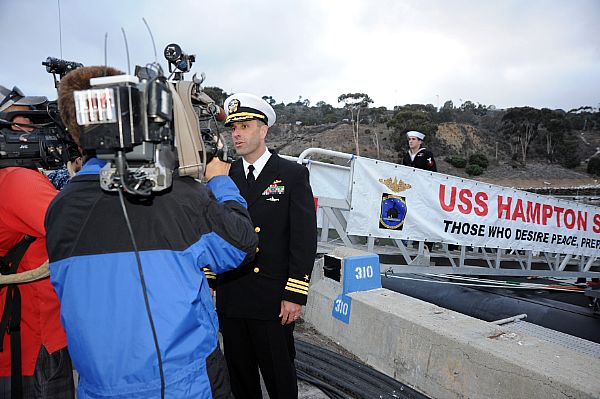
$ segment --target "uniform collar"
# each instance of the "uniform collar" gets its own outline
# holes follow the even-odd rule
[[[411,155],[413,158],[416,155],[420,152],[426,149],[425,147],[421,147],[413,154],[410,150],[409,148],[408,152],[410,156]]]
[[[254,175],[256,179],[260,174],[263,169],[271,156],[271,151],[270,153],[268,149],[265,149],[265,152],[252,164],[254,167]],[[243,158],[242,158],[244,173],[245,177],[247,175],[249,163]]]
[[[411,159],[411,161],[414,161],[415,158],[420,152],[425,150],[425,147],[420,147],[418,151],[417,152],[413,154],[410,150],[409,148],[408,153]]]

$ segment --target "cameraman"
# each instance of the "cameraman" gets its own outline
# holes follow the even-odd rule
[[[66,347],[67,343],[64,331],[60,323],[59,302],[48,277],[32,282],[0,286],[0,311],[2,315],[0,323],[0,398],[74,398],[74,386],[71,361]],[[45,176],[36,170],[35,165],[31,165],[31,169],[23,167],[7,167],[0,167],[0,192],[2,196],[0,203],[0,257],[4,258],[0,267],[3,274],[11,273],[11,265],[18,264],[17,273],[35,269],[47,260],[44,216],[48,206],[57,193]],[[18,112],[27,112],[39,98],[25,96],[16,88],[11,91],[0,86],[0,110],[4,114],[2,127],[13,131],[30,132],[34,130],[29,119]],[[21,248],[25,251],[22,257],[15,255],[13,248]]]
[[[27,97],[21,92],[19,88],[15,86],[12,90],[0,85],[0,112],[10,120],[3,118],[0,127],[10,126],[10,130],[27,133],[33,131],[32,121],[25,115],[32,105],[37,105],[47,100],[45,97]],[[19,114],[20,112],[24,114]]]
[[[218,323],[208,285],[201,268],[207,266],[218,273],[237,267],[247,258],[252,259],[257,243],[257,238],[244,201],[232,180],[227,175],[230,165],[215,158],[206,168],[207,186],[189,177],[174,176],[171,188],[144,199],[126,196],[125,204],[137,246],[148,297],[145,303],[136,257],[118,194],[101,190],[98,172],[106,162],[90,156],[81,170],[59,194],[50,206],[46,218],[51,279],[60,300],[62,320],[66,330],[74,363],[81,376],[78,391],[78,398],[160,398],[160,373],[164,370],[165,392],[170,398],[231,398],[228,376],[223,356],[218,346]],[[89,78],[121,74],[116,69],[104,67],[84,67],[71,72],[61,80],[59,91],[59,111],[74,140],[79,144],[81,132],[76,120],[73,91],[90,89]],[[154,321],[157,345],[154,340],[148,312]],[[162,367],[158,364],[157,349],[161,353]]]

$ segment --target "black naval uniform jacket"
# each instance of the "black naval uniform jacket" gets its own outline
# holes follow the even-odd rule
[[[437,172],[437,167],[432,152],[424,148],[421,148],[412,160],[409,152],[407,151],[404,156],[403,161],[403,165],[426,170]]]
[[[308,169],[304,166],[282,158],[273,153],[250,190],[248,187],[241,159],[233,163],[229,174],[248,203],[248,210],[259,238],[259,243],[254,260],[239,268],[219,275],[217,283],[217,311],[225,317],[237,317],[261,320],[277,320],[280,312],[282,299],[301,305],[306,305],[310,277],[315,258],[317,238],[315,205],[309,181]]]

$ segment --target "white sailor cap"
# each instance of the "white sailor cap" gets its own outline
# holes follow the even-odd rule
[[[25,96],[21,90],[17,87],[15,85],[11,91],[5,87],[0,85],[0,112],[4,111],[13,105],[33,106],[41,104],[47,101],[47,97],[43,96]]]
[[[257,119],[262,121],[270,127],[275,123],[276,117],[274,109],[263,99],[252,94],[244,93],[237,93],[228,97],[224,103],[224,107],[227,117],[225,121],[225,126],[228,126],[235,122]]]
[[[422,133],[417,131],[409,131],[406,133],[407,137],[414,137],[420,140],[423,140],[425,136],[426,135]]]

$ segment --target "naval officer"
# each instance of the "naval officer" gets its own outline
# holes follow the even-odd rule
[[[276,117],[274,110],[267,102],[255,95],[240,93],[228,97],[224,104],[227,113],[226,126],[230,127],[235,150],[242,158],[233,163],[229,174],[248,203],[248,210],[259,237],[259,244],[254,260],[237,270],[219,275],[217,286],[217,310],[219,315],[225,354],[230,374],[232,390],[237,398],[262,398],[259,373],[259,367],[270,398],[296,398],[298,394],[296,371],[294,365],[295,351],[293,333],[295,322],[301,313],[302,305],[306,304],[310,277],[316,253],[316,212],[307,167],[285,159],[267,149],[265,141],[269,128],[274,124]]]

